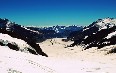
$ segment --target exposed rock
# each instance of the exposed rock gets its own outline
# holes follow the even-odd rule
[[[86,27],[82,30],[78,32],[71,33],[69,37],[68,36],[68,40],[69,38],[74,40],[74,43],[69,46],[71,47],[77,45],[84,45],[85,49],[88,49],[92,47],[98,47],[98,49],[99,49],[106,46],[114,45],[116,44],[115,40],[116,42],[116,19],[108,18],[104,18],[106,19],[100,19],[95,22],[94,22],[90,25]]]
[[[36,44],[36,43],[41,41],[44,40],[43,35],[40,33],[36,31],[33,31],[22,26],[11,22],[7,19],[0,19],[0,33],[7,34],[11,36],[12,37],[23,40],[26,42],[27,42],[28,46],[29,45],[36,50],[37,53],[44,56],[47,56],[42,50],[39,45],[40,44]]]
[[[19,50],[18,46],[14,43],[15,44],[8,43],[7,46],[11,49],[18,51]]]

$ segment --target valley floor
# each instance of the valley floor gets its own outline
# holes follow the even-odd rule
[[[98,49],[95,47],[86,50],[83,50],[83,48],[79,46],[75,46],[75,47],[68,47],[66,48],[67,45],[70,45],[71,43],[74,43],[70,41],[69,42],[64,42],[62,41],[62,38],[48,39],[47,41],[44,41],[43,43],[40,43],[40,45],[43,50],[45,53],[48,54],[49,57],[56,60],[60,60],[66,62],[64,64],[59,65],[59,68],[64,69],[63,71],[64,71],[64,73],[115,73],[116,72],[116,69],[115,68],[116,68],[116,54],[107,54],[108,51],[110,48],[112,48],[112,47],[116,47],[116,45],[109,46],[101,49]],[[69,64],[72,63],[70,66]],[[68,64],[65,64],[67,62]],[[63,65],[65,64],[66,66]],[[70,63],[68,63],[70,61]],[[62,68],[62,66],[64,67]],[[67,71],[65,72],[65,71]],[[107,49],[106,49],[107,48]],[[80,71],[80,72],[79,72]],[[82,72],[81,72],[82,71]]]
[[[66,45],[68,45],[72,43],[71,41],[67,42],[62,42],[61,39],[63,38],[57,38],[53,39],[49,39],[41,43],[40,44],[39,42],[40,46],[45,53],[48,54],[49,58],[48,56],[47,58],[39,55],[38,56],[21,52],[8,49],[8,47],[4,47],[0,46],[0,73],[115,73],[116,71],[116,54],[110,54],[106,55],[106,51],[104,50],[105,48],[98,50],[96,48],[92,48],[87,50],[82,51],[83,49],[82,47],[78,46],[72,47],[68,47],[67,49]]]

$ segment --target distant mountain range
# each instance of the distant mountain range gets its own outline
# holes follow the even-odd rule
[[[65,38],[63,37],[67,38],[65,37],[69,36],[69,34],[75,31],[79,31],[83,29],[83,26],[71,25],[73,26],[62,26],[56,25],[58,26],[44,27],[27,27],[28,29],[40,32],[43,34],[46,39],[51,38]]]

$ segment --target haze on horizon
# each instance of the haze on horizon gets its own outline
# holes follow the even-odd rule
[[[39,26],[43,26],[60,25],[88,25],[92,23],[94,21],[100,18],[105,18],[107,17],[116,18],[116,0],[0,0],[0,18],[7,18],[12,21],[25,26],[31,26],[29,25]]]

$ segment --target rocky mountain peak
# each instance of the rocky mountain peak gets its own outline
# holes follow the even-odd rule
[[[116,19],[112,18],[107,17],[109,18],[99,19],[91,24],[94,25],[91,27],[95,27],[99,28],[99,30],[103,29],[107,29],[112,27],[115,26],[116,26]]]

